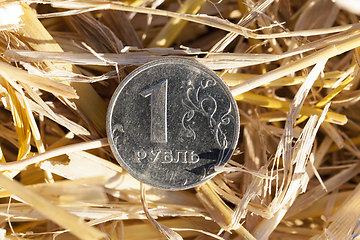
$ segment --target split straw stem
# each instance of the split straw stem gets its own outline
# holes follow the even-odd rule
[[[205,183],[195,188],[197,192],[198,197],[205,207],[211,208],[210,212],[213,216],[214,219],[218,219],[218,223],[224,226],[219,227],[225,228],[231,223],[233,216],[233,211],[227,206],[213,189],[206,183]],[[247,240],[256,240],[241,224],[240,227],[234,230],[242,239]]]

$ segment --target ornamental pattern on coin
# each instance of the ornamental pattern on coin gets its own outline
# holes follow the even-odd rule
[[[114,93],[109,106],[107,120],[107,132],[110,145],[113,152],[120,165],[138,180],[155,187],[173,190],[187,189],[199,185],[214,176],[216,166],[222,166],[228,161],[236,146],[239,133],[239,116],[236,103],[227,87],[214,72],[195,62],[187,60],[174,58],[168,58],[151,62],[136,69],[123,80]]]

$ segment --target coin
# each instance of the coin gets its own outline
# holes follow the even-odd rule
[[[224,165],[232,155],[237,143],[239,132],[239,116],[236,103],[229,90],[222,80],[212,71],[194,61],[177,58],[165,58],[148,63],[131,72],[120,84],[113,95],[108,108],[107,123],[107,133],[110,145],[114,155],[118,162],[127,172],[140,181],[158,188],[173,190],[179,190],[191,188],[205,182],[216,174],[215,167]]]

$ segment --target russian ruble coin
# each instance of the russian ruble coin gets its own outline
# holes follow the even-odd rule
[[[237,144],[240,123],[237,105],[229,90],[225,84],[214,72],[197,62],[178,58],[166,58],[150,62],[141,66],[129,74],[120,84],[114,93],[108,108],[107,123],[107,135],[113,154],[122,167],[135,178],[144,183],[159,188],[173,190],[179,190],[191,188],[205,182],[217,174],[217,168],[224,165],[231,156]]]

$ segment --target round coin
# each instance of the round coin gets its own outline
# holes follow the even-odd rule
[[[227,87],[223,82],[214,72],[195,62],[176,58],[167,58],[148,63],[136,69],[123,80],[116,90],[109,105],[107,120],[107,134],[111,148],[117,160],[126,171],[141,182],[160,188],[172,190],[180,190],[189,188],[199,185],[215,175],[215,167],[224,165],[232,154],[237,143],[239,132],[239,116],[236,103]]]

